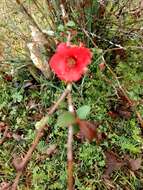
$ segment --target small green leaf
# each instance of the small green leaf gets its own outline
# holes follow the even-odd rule
[[[75,27],[75,25],[76,27],[75,22],[71,21],[67,21],[69,22],[66,24],[66,26],[71,27]]]
[[[58,31],[64,31],[65,28],[64,27],[61,23],[58,27]]]
[[[72,113],[68,112],[65,112],[59,116],[57,121],[57,125],[61,127],[61,126],[64,127],[69,125],[75,123],[76,119],[74,115]]]
[[[90,112],[90,108],[91,110],[90,106],[86,105],[82,106],[81,107],[77,109],[77,114],[80,119],[86,119],[87,116]]]

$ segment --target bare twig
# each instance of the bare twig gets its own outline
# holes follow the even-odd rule
[[[39,142],[39,141],[44,134],[44,130],[43,132],[45,125],[41,127],[42,128],[38,130],[35,138],[31,146],[26,154],[24,158],[23,158],[21,163],[18,163],[20,162],[16,160],[18,159],[14,159],[13,161],[13,164],[17,171],[23,171],[31,157],[33,152],[38,144]]]
[[[136,112],[136,116],[137,114],[138,121],[140,124],[143,129],[143,120],[140,113],[137,111]]]
[[[69,83],[67,86],[67,87],[56,103],[55,102],[54,106],[52,106],[48,113],[48,115],[54,114],[53,113],[57,108],[60,103],[67,95],[71,90],[72,85]]]
[[[19,180],[22,174],[22,171],[18,171],[20,172],[17,172],[17,174],[13,184],[12,185],[11,190],[16,190],[17,188],[17,186],[19,182]]]
[[[97,48],[97,46],[94,41],[90,36],[87,31],[83,28],[82,29],[83,31],[87,37],[88,38],[89,38],[94,46],[95,47]]]
[[[68,190],[72,190],[74,189],[73,186],[73,152],[72,148],[73,134],[73,127],[71,124],[68,128],[68,133],[67,148],[67,154],[68,170]],[[74,108],[73,108],[71,95],[69,92],[67,99],[68,97],[68,103],[69,111],[72,113],[74,113]]]
[[[44,134],[44,130],[47,126],[47,123],[49,116],[53,114],[59,105],[60,103],[67,95],[71,90],[71,84],[68,84],[67,87],[56,103],[50,108],[48,114],[37,123],[36,127],[38,127],[38,128],[35,139],[34,138],[33,142],[25,156],[21,161],[21,163],[19,163],[19,159],[18,158],[13,160],[13,164],[17,172],[17,175],[12,186],[12,190],[16,190],[17,188],[18,183],[21,175],[22,175],[23,171],[27,165],[31,157],[33,152],[36,148],[41,138]]]

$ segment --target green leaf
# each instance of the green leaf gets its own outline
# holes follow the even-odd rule
[[[66,24],[66,26],[71,27],[75,27],[75,25],[76,27],[75,22],[71,21],[67,21],[69,22]]]
[[[58,27],[58,31],[64,31],[65,30],[64,25],[60,24]]]
[[[74,124],[76,122],[76,118],[75,117],[72,113],[68,112],[65,112],[59,116],[57,121],[57,125],[60,126],[64,127],[70,125],[70,124]]]
[[[90,112],[90,108],[91,110],[90,106],[86,105],[82,106],[81,107],[77,109],[77,114],[80,119],[86,119],[86,118]]]
[[[73,133],[76,134],[80,131],[80,129],[78,125],[76,124],[74,124],[73,127]]]

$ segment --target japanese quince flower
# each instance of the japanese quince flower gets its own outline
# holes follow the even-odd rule
[[[52,57],[50,60],[49,64],[52,69],[60,79],[65,81],[67,82],[78,81],[85,72],[87,65],[89,65],[91,61],[92,55],[92,54],[89,49],[82,46],[71,45],[67,45],[67,43],[60,43],[57,48],[56,52]]]

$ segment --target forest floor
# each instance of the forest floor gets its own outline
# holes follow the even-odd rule
[[[48,27],[50,24],[53,31],[57,34],[53,37],[49,37],[49,54],[42,50],[45,57],[50,58],[55,51],[56,47],[53,42],[61,42],[66,41],[68,30],[74,35],[72,42],[76,44],[78,40],[84,43],[93,52],[93,57],[87,73],[81,80],[73,84],[72,91],[72,97],[75,110],[84,106],[90,110],[85,120],[97,126],[97,136],[90,142],[83,136],[79,136],[75,131],[73,144],[74,166],[74,182],[76,190],[92,190],[96,189],[103,190],[109,189],[130,190],[139,190],[143,189],[143,167],[142,163],[143,141],[143,48],[143,23],[142,8],[140,9],[139,4],[134,4],[134,8],[124,2],[123,7],[121,0],[116,4],[111,1],[105,6],[99,4],[96,10],[98,20],[95,22],[89,20],[93,17],[87,16],[88,23],[84,22],[80,24],[81,18],[79,18],[79,22],[73,19],[76,14],[70,15],[70,20],[66,24],[59,20],[58,15],[63,14],[58,12],[55,26],[48,16],[44,2],[40,5],[38,1],[25,1],[24,5],[42,29],[49,31]],[[0,189],[5,185],[13,183],[16,175],[16,171],[13,166],[13,160],[18,156],[22,158],[26,153],[32,142],[35,136],[35,125],[41,118],[45,116],[51,107],[66,88],[66,84],[62,82],[54,75],[49,79],[33,64],[26,44],[31,41],[31,36],[29,25],[33,25],[31,18],[27,19],[24,12],[15,1],[2,1],[0,4],[0,14],[2,19],[0,22],[1,31],[0,38],[0,144]],[[64,111],[69,110],[65,100],[59,106],[58,110],[53,114],[48,123],[50,127],[44,131],[44,135],[41,139],[32,156],[19,181],[18,189],[21,190],[58,190],[62,190],[66,189],[67,183],[67,140],[68,128],[60,126],[57,120]],[[85,9],[85,16],[90,14],[93,15],[92,5],[88,10]],[[66,11],[70,14],[67,6]],[[55,14],[54,10],[50,15]],[[74,11],[78,14],[78,9]],[[87,31],[83,29],[86,26]]]

